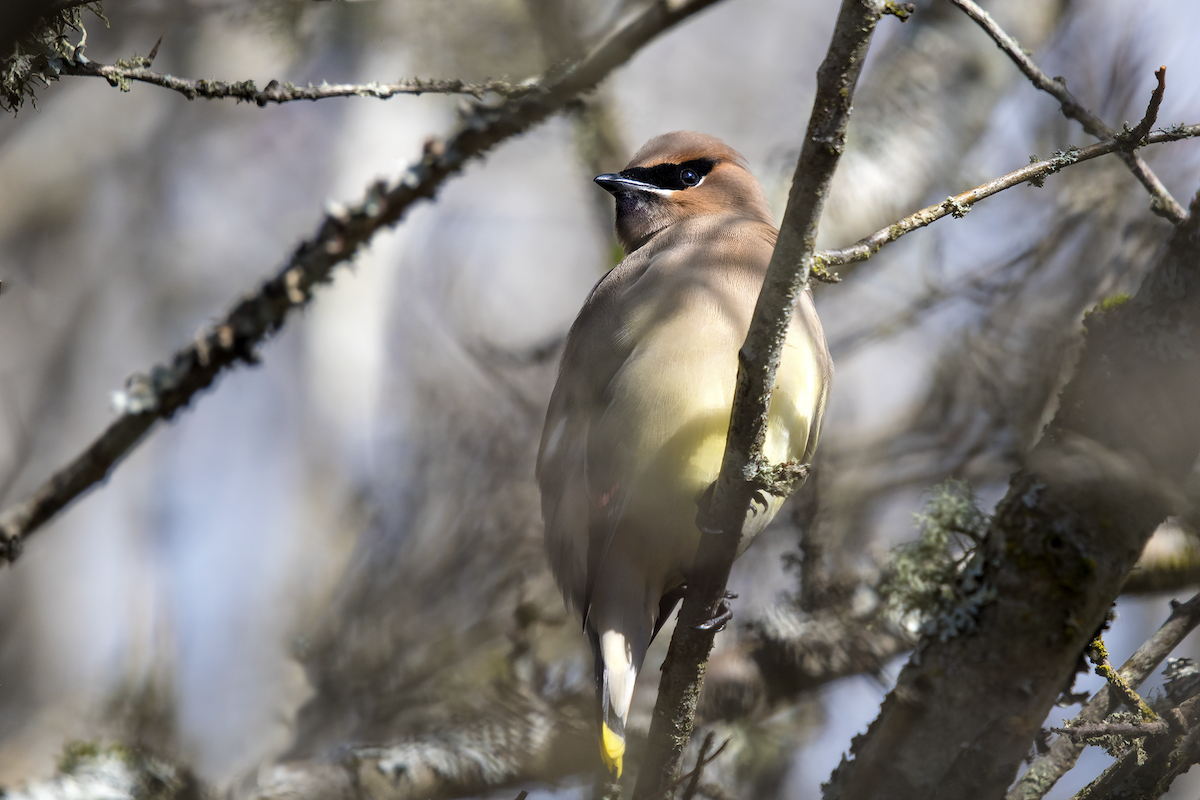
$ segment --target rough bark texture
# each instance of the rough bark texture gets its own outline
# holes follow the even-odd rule
[[[1181,486],[1200,452],[1200,415],[1195,414],[1200,385],[1200,197],[1134,299],[1092,312],[1085,321],[1087,343],[1076,373],[1063,392],[1060,410],[998,507],[981,554],[981,578],[995,600],[964,612],[975,620],[976,630],[947,628],[922,643],[867,733],[855,740],[851,760],[842,762],[826,789],[825,798],[941,798],[1000,795],[1011,781],[1036,731],[1071,674],[1080,652],[1096,632],[1148,537],[1177,503]]]

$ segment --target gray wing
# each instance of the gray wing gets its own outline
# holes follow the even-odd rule
[[[540,489],[546,548],[552,570],[569,604],[580,611],[586,622],[592,587],[629,495],[628,487],[620,486],[610,451],[593,435],[608,403],[609,384],[632,350],[619,334],[621,327],[614,298],[631,272],[622,265],[608,274],[594,288],[569,333],[560,366],[559,378],[550,400],[538,454],[536,472]]]

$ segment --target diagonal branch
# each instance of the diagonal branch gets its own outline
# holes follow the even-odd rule
[[[176,352],[168,364],[155,366],[148,374],[132,376],[115,404],[121,415],[82,453],[55,474],[30,497],[0,514],[0,559],[16,560],[25,539],[94,484],[104,480],[120,459],[133,449],[159,419],[170,419],[228,368],[257,362],[257,347],[281,328],[292,312],[307,305],[316,286],[329,281],[336,265],[348,261],[379,231],[400,221],[416,201],[432,198],[444,182],[472,159],[552,116],[581,94],[594,89],[601,80],[659,34],[717,1],[713,0],[658,0],[606,39],[588,55],[531,94],[495,106],[475,108],[448,139],[427,143],[423,157],[398,179],[376,182],[354,206],[329,210],[313,235],[299,245],[283,267],[251,294],[239,300],[223,319],[200,332],[193,343]]]
[[[739,369],[722,467],[706,509],[702,503],[698,520],[701,530],[720,532],[703,536],[689,578],[689,586],[665,663],[643,764],[633,796],[645,799],[673,781],[691,735],[696,703],[716,630],[698,627],[717,616],[762,462],[768,407],[786,331],[810,272],[817,226],[833,174],[844,148],[853,94],[874,30],[886,6],[881,0],[843,0],[826,58],[818,72],[817,91],[776,246],[756,306],[747,338],[739,353]]]
[[[1060,102],[1064,115],[1081,123],[1086,132],[1099,139],[1110,139],[1119,134],[1084,107],[1067,88],[1064,80],[1047,76],[1026,53],[1015,39],[1003,30],[990,15],[972,0],[949,0],[978,23],[1039,90],[1049,93]],[[1187,214],[1145,162],[1135,152],[1121,152],[1120,157],[1152,196],[1151,210],[1178,225],[1186,218]],[[1129,133],[1140,131],[1142,137],[1149,131],[1161,100],[1165,78],[1165,68],[1161,67],[1156,73],[1158,83],[1143,123]],[[1140,136],[1135,138],[1131,135],[1128,141],[1135,143],[1141,140]]]
[[[137,58],[108,65],[89,60],[77,53],[75,61],[60,60],[54,64],[59,75],[103,78],[112,86],[128,92],[132,82],[142,82],[174,91],[191,100],[198,98],[211,99],[235,98],[239,101],[252,102],[263,108],[266,104],[353,96],[386,99],[403,94],[463,94],[481,98],[489,92],[512,100],[545,88],[539,83],[514,83],[498,80],[470,83],[461,80],[409,79],[394,83],[332,84],[309,85],[301,87],[272,80],[261,91],[252,80],[230,82],[201,79],[192,80],[152,71],[150,58]]]
[[[845,248],[819,251],[814,258],[820,269],[867,260],[886,244],[947,216],[962,217],[979,201],[1005,190],[1028,182],[1037,185],[1046,177],[1070,166],[1116,152],[1123,152],[1128,143],[1122,134],[1118,134],[1104,141],[1081,148],[1071,148],[1057,153],[1050,159],[1040,160],[910,215]],[[1140,144],[1154,144],[1200,137],[1200,124],[1174,125],[1147,135],[1140,139]]]

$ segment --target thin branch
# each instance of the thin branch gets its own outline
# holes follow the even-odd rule
[[[695,767],[692,772],[680,800],[694,800],[703,772],[703,767],[709,762],[705,760],[715,740],[715,732],[709,731],[702,742]],[[728,738],[721,749],[730,742]]]
[[[1158,716],[1129,683],[1110,663],[1108,653],[1101,636],[1097,635],[1085,651],[1093,664],[1096,674],[1104,678],[1108,686],[1116,692],[1121,701],[1133,712],[1139,713],[1144,721],[1158,721]]]
[[[115,404],[121,414],[98,439],[27,499],[0,514],[0,559],[16,560],[24,539],[91,487],[106,478],[118,461],[137,445],[159,419],[170,419],[226,370],[240,364],[256,364],[258,346],[278,331],[292,312],[307,305],[316,286],[330,281],[335,266],[351,259],[379,231],[399,222],[416,201],[432,198],[445,180],[499,143],[547,119],[583,93],[587,92],[657,35],[708,6],[717,0],[658,0],[600,44],[589,55],[537,91],[494,107],[476,107],[448,139],[427,143],[423,157],[397,179],[376,182],[356,205],[328,210],[314,235],[300,244],[284,266],[253,293],[238,301],[222,320],[200,332],[193,343],[177,351],[169,364],[155,366],[148,374],[132,376]]]
[[[723,753],[732,740],[727,738],[711,755],[707,752],[711,747],[714,734],[709,731],[703,743],[694,769],[678,778],[671,783],[661,788],[645,800],[661,800],[666,797],[677,788],[687,782],[691,783],[686,791],[694,792],[703,768],[712,762]]]
[[[1081,148],[1069,148],[1048,159],[1040,160],[960,194],[949,197],[941,203],[927,207],[884,228],[846,248],[821,251],[814,258],[825,268],[867,260],[884,245],[947,216],[962,218],[979,201],[1005,190],[1024,183],[1039,185],[1041,181],[1067,167],[1115,152],[1121,152],[1131,144],[1120,134],[1109,139]],[[1146,135],[1139,146],[1200,137],[1200,124],[1174,125]]]
[[[1133,738],[1139,738],[1166,735],[1172,732],[1170,725],[1165,719],[1151,722],[1127,723],[1105,723],[1089,724],[1065,728],[1051,727],[1049,731],[1064,735],[1077,742],[1086,742],[1091,739],[1109,736],[1119,736]]]
[[[313,101],[337,97],[368,97],[387,99],[397,95],[446,94],[463,94],[481,98],[490,93],[510,99],[518,98],[543,89],[542,84],[527,82],[516,84],[499,80],[490,80],[480,83],[468,83],[461,80],[409,79],[393,83],[327,84],[300,86],[271,80],[264,89],[259,90],[253,80],[230,82],[201,79],[192,80],[152,71],[149,67],[150,59],[137,58],[108,65],[88,60],[78,53],[75,61],[60,61],[56,64],[60,75],[103,78],[112,86],[128,92],[133,82],[147,83],[177,92],[190,100],[230,98],[263,106],[303,100]]]
[[[1064,115],[1081,123],[1087,133],[1099,139],[1110,139],[1119,134],[1084,107],[1067,88],[1062,78],[1051,78],[1035,64],[1014,38],[1007,33],[979,6],[972,0],[949,0],[978,23],[1039,90],[1049,93],[1060,102]],[[1140,157],[1134,152],[1122,152],[1121,158],[1152,196],[1151,210],[1178,225],[1186,218],[1187,213]],[[1131,136],[1140,129],[1143,136],[1148,132],[1157,113],[1165,83],[1165,66],[1155,72],[1158,82],[1142,124],[1128,133],[1132,142],[1141,140]]]
[[[703,536],[689,578],[689,586],[665,663],[643,763],[633,796],[646,798],[672,782],[680,767],[683,751],[690,739],[696,705],[715,631],[699,627],[719,615],[732,562],[755,488],[754,480],[764,465],[762,454],[770,397],[786,332],[810,272],[817,226],[835,168],[843,151],[854,90],[884,3],[879,0],[843,0],[826,58],[818,72],[817,91],[776,246],[755,309],[747,338],[739,353],[739,369],[722,467],[708,503],[702,503],[697,521],[702,531],[721,532]]]
[[[1131,686],[1136,689],[1156,670],[1161,663],[1200,623],[1200,593],[1185,603],[1175,605],[1169,618],[1152,637],[1143,644],[1119,669],[1119,674]],[[1045,795],[1066,772],[1073,768],[1085,745],[1060,736],[1052,743],[1049,752],[1037,758],[1026,772],[1006,795],[1006,800],[1037,800]],[[1070,722],[1071,727],[1096,724],[1108,717],[1122,701],[1106,683]]]

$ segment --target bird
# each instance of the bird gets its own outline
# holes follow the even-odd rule
[[[764,191],[742,155],[714,136],[681,130],[655,137],[638,150],[622,172],[599,175],[593,180],[615,197],[615,231],[626,257],[595,284],[568,333],[547,412],[536,463],[548,560],[567,604],[579,612],[594,656],[601,758],[618,779],[624,769],[625,733],[635,682],[650,643],[682,597],[701,536],[697,523],[698,501],[719,475],[738,370],[738,358],[778,235]],[[764,456],[772,463],[811,463],[832,379],[832,363],[810,290],[804,289],[788,329],[770,407]],[[738,556],[778,511],[785,498],[767,495],[750,509]]]

